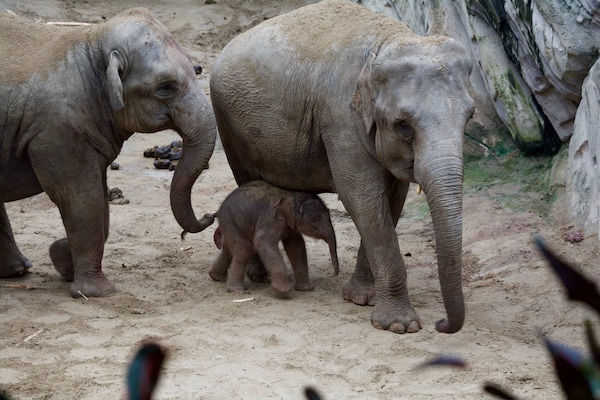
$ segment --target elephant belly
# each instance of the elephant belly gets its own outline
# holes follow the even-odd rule
[[[328,161],[324,146],[320,138],[313,140],[305,140],[310,134],[283,129],[273,130],[268,128],[269,124],[266,122],[261,128],[248,130],[241,127],[246,124],[239,124],[240,128],[221,134],[224,148],[228,156],[230,165],[239,184],[254,180],[263,180],[273,185],[290,190],[314,192],[331,192],[335,191]],[[301,139],[297,137],[303,135]]]
[[[321,193],[322,192],[335,192],[328,163],[321,160],[304,160],[292,162],[288,159],[285,159],[265,160],[261,163],[256,163],[261,178],[270,184],[290,190],[304,191]]]
[[[23,199],[40,193],[43,191],[39,182],[28,160],[23,159],[19,160],[10,159],[5,167],[1,167],[0,172],[0,202],[8,202]]]
[[[224,84],[219,94],[213,94],[213,103],[221,140],[237,182],[241,184],[254,180],[263,180],[271,184],[285,189],[312,192],[334,192],[334,186],[327,155],[316,120],[320,115],[306,115],[293,104],[286,104],[286,99],[273,99],[269,93],[258,93],[250,88],[238,87],[236,91]],[[248,102],[256,104],[257,112],[247,112]],[[261,109],[265,104],[272,104],[265,110]]]

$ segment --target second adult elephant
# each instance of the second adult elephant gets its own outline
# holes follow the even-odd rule
[[[359,231],[361,240],[355,272],[343,291],[344,298],[359,304],[375,304],[371,319],[375,327],[400,333],[418,331],[421,325],[408,296],[405,269],[395,230],[411,182],[418,182],[425,192],[431,211],[435,231],[440,281],[448,318],[437,323],[438,331],[452,333],[462,328],[465,314],[461,283],[462,221],[462,145],[464,128],[475,107],[466,88],[471,61],[461,46],[449,37],[418,37],[397,20],[376,14],[350,2],[334,0],[317,3],[269,20],[240,35],[228,44],[214,65],[211,80],[211,97],[223,146],[238,184],[260,179],[285,189],[315,192],[337,192]]]
[[[198,224],[191,206],[190,195],[192,186],[201,172],[206,168],[214,147],[216,133],[214,117],[207,100],[197,82],[192,62],[165,27],[147,9],[131,9],[99,25],[65,28],[30,22],[16,17],[0,16],[0,135],[0,278],[22,274],[31,264],[19,250],[13,236],[4,203],[29,197],[44,191],[59,208],[68,237],[52,243],[50,256],[57,270],[73,283],[70,290],[73,296],[104,296],[116,290],[102,272],[101,265],[109,224],[106,173],[107,166],[116,158],[125,140],[135,132],[152,132],[174,128],[183,138],[183,153],[171,185],[171,206],[176,219],[185,230],[195,230]]]

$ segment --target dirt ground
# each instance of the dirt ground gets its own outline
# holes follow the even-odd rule
[[[486,189],[464,188],[464,288],[468,317],[461,332],[451,335],[436,333],[433,323],[444,316],[437,276],[432,227],[423,195],[417,196],[413,187],[397,232],[408,270],[410,295],[424,326],[418,334],[397,335],[370,327],[370,309],[343,301],[340,290],[352,273],[359,241],[357,231],[335,195],[322,196],[331,208],[338,239],[341,274],[333,278],[326,243],[307,239],[310,268],[316,289],[307,293],[295,292],[290,300],[278,300],[268,285],[250,285],[248,294],[227,294],[224,284],[211,281],[206,273],[217,251],[212,240],[213,227],[180,242],[180,230],[170,211],[168,194],[172,172],[153,169],[152,160],[141,158],[142,149],[178,138],[172,131],[150,135],[137,134],[127,141],[118,160],[122,169],[108,172],[109,186],[121,188],[131,204],[111,206],[111,232],[105,249],[104,270],[121,291],[109,298],[73,299],[67,294],[69,285],[52,269],[47,250],[52,241],[65,236],[58,210],[45,194],[6,205],[19,245],[35,265],[27,276],[0,282],[32,285],[40,289],[29,291],[0,287],[0,388],[20,399],[94,399],[123,397],[125,365],[140,342],[149,338],[159,341],[170,351],[157,399],[301,399],[303,385],[314,385],[329,399],[482,399],[481,383],[492,381],[509,387],[514,393],[530,399],[558,399],[562,397],[537,331],[578,347],[583,346],[582,318],[589,313],[582,307],[567,303],[559,286],[532,245],[533,234],[540,234],[561,254],[598,279],[598,241],[589,238],[576,245],[562,241],[568,225],[532,211],[505,207],[498,199],[503,193],[522,194],[519,185],[494,186]],[[201,79],[204,83],[219,49],[234,35],[263,20],[310,1],[253,1],[219,0],[209,6],[202,0],[152,0],[142,2],[156,13],[206,71]],[[8,9],[33,19],[97,22],[135,4],[131,1],[0,0],[0,10]],[[236,186],[222,149],[218,146],[209,165],[193,189],[193,203],[198,215],[215,210],[228,193]],[[467,370],[436,369],[414,372],[414,366],[439,354],[458,354],[470,362]],[[232,300],[253,297],[252,301],[236,303]],[[528,192],[523,199],[540,194]]]

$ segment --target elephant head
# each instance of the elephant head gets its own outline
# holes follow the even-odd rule
[[[102,64],[105,77],[104,90],[114,119],[115,129],[125,138],[134,132],[148,133],[168,129],[176,130],[183,139],[183,152],[172,181],[170,197],[172,210],[179,225],[186,231],[198,231],[198,223],[191,206],[191,188],[202,171],[208,167],[208,161],[213,151],[216,137],[216,130],[214,116],[206,98],[197,82],[194,64],[166,28],[147,9],[137,8],[122,13],[103,24],[100,36]]]
[[[332,265],[333,265],[334,273],[337,276],[339,272],[339,266],[337,253],[336,236],[331,221],[330,214],[328,209],[321,199],[314,195],[299,192],[295,194],[293,203],[289,205],[290,209],[286,214],[291,216],[290,221],[288,223],[291,227],[308,236],[323,240],[328,243]]]
[[[361,141],[374,158],[395,177],[402,181],[419,183],[426,195],[430,208],[435,233],[439,276],[443,298],[447,313],[447,320],[438,321],[436,330],[449,333],[458,331],[462,327],[465,315],[461,281],[462,259],[462,199],[463,167],[462,148],[465,125],[474,110],[474,103],[468,93],[467,86],[472,62],[461,46],[452,39],[437,37],[419,38],[419,43],[409,43],[391,40],[375,53],[369,54],[360,74],[352,104],[360,112],[364,125]]]

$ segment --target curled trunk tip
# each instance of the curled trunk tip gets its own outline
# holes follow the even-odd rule
[[[185,240],[185,236],[189,233],[195,233],[200,232],[207,228],[209,226],[213,224],[216,216],[216,212],[215,214],[205,214],[199,221],[198,219],[198,223],[194,228],[194,229],[189,231],[183,230],[181,234],[181,241]]]
[[[176,130],[183,139],[183,150],[182,155],[172,180],[170,195],[171,207],[176,220],[185,232],[198,232],[204,229],[200,224],[194,213],[191,201],[191,189],[203,170],[207,168],[208,162],[213,152],[216,138],[216,125],[214,117],[207,100],[196,83],[173,111],[172,117]]]

